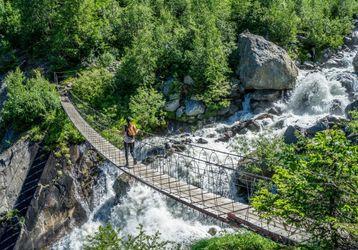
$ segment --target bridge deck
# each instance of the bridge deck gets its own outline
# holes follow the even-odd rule
[[[282,242],[293,243],[304,241],[306,237],[302,232],[289,230],[285,225],[276,221],[269,222],[259,218],[255,210],[246,204],[234,201],[206,191],[202,189],[184,182],[165,174],[163,174],[143,164],[139,164],[131,168],[124,168],[125,162],[124,153],[114,146],[95,131],[81,116],[74,106],[66,97],[62,97],[62,106],[72,122],[89,143],[104,157],[117,166],[128,175],[170,197],[197,210],[222,221],[232,223],[237,226],[242,225],[261,234]],[[129,166],[133,166],[132,162]]]

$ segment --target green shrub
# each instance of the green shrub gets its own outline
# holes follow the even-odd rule
[[[337,249],[341,247],[355,248],[358,243],[358,212],[357,208],[358,198],[356,191],[358,184],[358,146],[347,139],[345,133],[337,128],[317,133],[313,139],[301,138],[296,145],[284,145],[276,158],[276,162],[271,162],[271,168],[275,169],[272,180],[277,188],[277,192],[273,193],[266,187],[261,188],[252,200],[252,205],[260,212],[263,217],[270,218],[276,216],[281,217],[289,224],[306,229],[312,235],[312,240],[318,243],[323,249]]]
[[[119,232],[113,228],[109,223],[108,225],[104,226],[100,226],[98,230],[94,235],[90,235],[87,239],[87,242],[84,247],[85,250],[111,250],[111,249],[115,250],[120,249],[121,243],[121,239],[119,236]]]
[[[1,112],[3,126],[13,126],[20,131],[25,131],[33,126],[42,124],[45,120],[55,112],[60,109],[59,97],[56,91],[55,86],[50,84],[41,74],[39,71],[35,71],[33,78],[26,79],[21,71],[18,68],[17,70],[8,74],[4,81],[8,90],[8,98],[4,105],[3,109]]]
[[[141,87],[138,91],[136,95],[132,96],[129,105],[130,114],[141,128],[145,130],[151,130],[164,125],[165,123],[164,116],[165,114],[163,110],[165,102],[162,94],[157,92],[154,88],[147,88]]]
[[[59,96],[56,91],[55,86],[51,84],[43,77],[39,71],[34,71],[33,77],[28,78],[18,69],[7,75],[4,81],[7,86],[8,92],[8,97],[1,112],[2,121],[0,125],[4,128],[13,127],[19,132],[25,132],[30,129],[31,139],[35,141],[44,141],[44,144],[51,150],[59,150],[59,152],[67,152],[69,144],[82,142],[83,138],[75,128],[61,108]]]
[[[81,71],[76,78],[70,78],[65,81],[72,84],[72,92],[83,101],[96,108],[100,109],[103,107],[107,107],[114,103],[115,103],[115,97],[110,93],[113,88],[113,74],[104,68],[92,68],[87,70]]]
[[[248,172],[269,177],[271,177],[274,172],[274,167],[273,167],[281,156],[284,143],[283,138],[272,138],[267,136],[263,136],[257,139],[239,140],[236,146],[236,150],[242,154],[249,156],[253,160],[249,160],[245,165],[245,168]]]
[[[7,40],[9,40],[13,41],[19,34],[21,27],[21,14],[20,12],[14,5],[11,1],[4,0],[0,0],[0,35],[5,36]]]
[[[255,233],[248,232],[246,233],[241,233],[231,234],[225,235],[221,237],[213,237],[215,238],[201,240],[193,244],[191,247],[192,250],[234,250],[232,249],[239,250],[265,250],[282,249],[283,247],[278,244]]]
[[[61,155],[65,155],[69,148],[69,144],[78,144],[84,142],[84,138],[74,126],[67,116],[67,114],[62,110],[60,110],[55,113],[47,117],[47,119],[40,129],[40,131],[44,131],[44,144],[52,151],[57,151]]]
[[[109,223],[105,226],[100,226],[98,232],[88,237],[84,246],[84,250],[108,250],[112,249],[137,250],[157,250],[166,249],[170,242],[160,240],[160,234],[149,235],[145,233],[142,226],[139,226],[138,230],[139,230],[138,234],[134,236],[132,235],[128,235],[125,237],[119,237],[119,230],[115,229]]]

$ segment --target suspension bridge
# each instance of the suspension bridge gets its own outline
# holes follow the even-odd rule
[[[81,101],[78,97],[76,106],[76,96],[70,93],[61,96],[61,103],[70,120],[93,148],[105,158],[121,169],[125,174],[171,198],[211,217],[238,227],[243,226],[273,240],[289,244],[294,244],[307,240],[307,235],[297,228],[290,226],[278,219],[268,220],[262,219],[256,211],[247,202],[255,186],[270,181],[268,178],[245,172],[237,163],[244,159],[237,155],[199,146],[187,141],[183,144],[177,141],[159,137],[153,137],[147,140],[143,139],[137,142],[135,154],[140,163],[135,165],[130,161],[129,167],[125,167],[125,161],[124,152],[110,142],[111,135],[107,134],[105,139],[95,128],[97,123],[93,117],[86,120],[93,120],[91,125],[83,118],[89,116],[83,111],[84,105],[80,107]],[[240,187],[245,189],[246,195],[246,203],[244,197],[237,192]]]
[[[259,213],[249,205],[250,198],[257,187],[263,185],[272,186],[271,180],[266,177],[247,172],[243,166],[247,158],[234,154],[201,146],[193,143],[186,138],[174,139],[156,136],[152,134],[136,142],[135,154],[140,163],[135,165],[131,158],[129,167],[125,167],[125,160],[124,153],[121,149],[121,130],[111,130],[108,124],[107,117],[92,108],[69,90],[59,87],[62,107],[74,125],[86,140],[99,154],[119,168],[126,174],[138,181],[179,202],[208,216],[237,227],[244,227],[279,242],[287,244],[295,244],[308,240],[308,235],[303,231],[287,224],[279,218],[268,220],[260,218]],[[0,229],[0,249],[14,249],[21,232],[22,222],[18,218],[26,218],[28,209],[37,189],[47,159],[49,155],[39,147],[39,151],[33,160],[14,206],[14,210],[18,211],[19,215],[8,224],[2,232]],[[58,77],[55,73],[55,82],[58,83]]]

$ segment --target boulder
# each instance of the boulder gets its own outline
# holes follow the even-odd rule
[[[345,109],[345,113],[347,118],[350,119],[352,119],[352,116],[350,115],[350,111],[358,111],[358,100],[357,100],[353,102],[348,105],[347,106]]]
[[[271,90],[256,90],[253,94],[252,92],[251,98],[252,100],[261,101],[270,101],[272,102],[278,100],[281,96],[281,91]]]
[[[309,137],[313,137],[317,134],[316,133],[329,129],[333,128],[335,126],[343,126],[345,119],[339,118],[332,116],[327,116],[317,121],[316,124],[315,124],[308,128],[304,129],[304,132],[305,136]]]
[[[260,130],[260,126],[256,121],[252,120],[247,120],[249,121],[239,122],[233,126],[232,125],[231,131],[235,134],[244,134],[248,131],[259,132]]]
[[[174,86],[174,78],[169,78],[168,80],[164,82],[162,90],[162,92],[165,96],[169,96],[172,91],[172,90]]]
[[[183,84],[189,85],[193,85],[194,83],[194,81],[191,76],[187,75],[186,77],[185,75],[183,82],[185,83]]]
[[[115,180],[115,181],[113,185],[113,189],[116,195],[116,197],[118,200],[125,195],[126,195],[130,187],[130,185],[133,181],[132,180],[128,175],[122,174]]]
[[[344,37],[344,44],[348,45],[348,46],[352,45],[352,38],[348,36]]]
[[[356,72],[358,72],[358,53],[357,53],[354,58],[353,61],[353,65],[355,73]]]
[[[315,69],[315,65],[313,63],[306,61],[304,62],[300,65],[301,70],[302,69],[311,70]]]
[[[208,141],[202,138],[200,138],[196,140],[196,143],[201,144],[208,144]]]
[[[252,109],[254,114],[258,114],[262,113],[266,110],[273,106],[273,102],[267,101],[252,101],[251,104],[251,109]]]
[[[211,227],[208,231],[208,232],[211,236],[215,236],[217,233],[217,229],[213,227]]]
[[[282,113],[282,109],[279,107],[272,107],[270,108],[266,111],[270,114],[277,115],[281,115]]]
[[[353,97],[354,93],[354,92],[358,91],[357,87],[355,86],[358,86],[358,81],[354,75],[348,72],[343,72],[339,74],[334,78],[334,79],[340,82],[342,85],[346,90],[350,97]]]
[[[324,67],[329,68],[335,67],[338,68],[345,68],[349,66],[349,62],[348,61],[341,58],[333,58],[329,59],[325,64],[324,62]]]
[[[183,116],[185,109],[185,108],[186,107],[183,106],[179,107],[176,111],[176,117],[179,118]]]
[[[334,99],[331,104],[330,109],[330,113],[334,115],[342,115],[344,112],[342,108],[342,104],[340,100],[336,99]]]
[[[175,100],[168,101],[165,105],[165,110],[169,112],[173,112],[177,110],[178,109],[180,105],[180,101],[179,99],[175,99]]]
[[[204,113],[205,111],[205,106],[201,101],[193,100],[187,100],[185,103],[185,114],[188,116],[196,116]]]
[[[286,51],[273,43],[266,40],[260,36],[254,35],[246,31],[239,36],[238,47],[240,60],[240,64],[236,72],[238,73],[241,80],[244,83],[245,89],[266,89],[285,90],[294,88],[298,74],[298,69],[293,61],[289,57]]]
[[[284,142],[287,144],[292,144],[297,142],[298,140],[298,138],[296,134],[298,132],[300,132],[300,128],[296,126],[291,126],[291,125],[287,127],[286,131],[285,131],[283,136],[284,138]]]

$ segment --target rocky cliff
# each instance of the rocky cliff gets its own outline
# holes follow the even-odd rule
[[[87,212],[92,209],[94,202],[93,190],[92,187],[96,181],[96,177],[100,170],[98,166],[102,160],[87,144],[71,146],[70,151],[70,158],[56,158],[52,153],[47,161],[30,206],[27,212],[24,225],[20,236],[17,242],[15,249],[47,249],[53,242],[62,237],[73,228],[79,226],[87,220]],[[28,170],[39,147],[37,144],[29,142],[26,138],[17,142],[7,150],[0,155],[0,196],[1,204],[0,213],[11,210],[18,196]]]
[[[1,153],[0,158],[0,214],[6,211],[11,210],[15,203],[27,173],[28,169],[32,162],[36,154],[38,149],[38,145],[34,143],[30,143],[26,138],[22,138],[13,145],[13,146]]]

